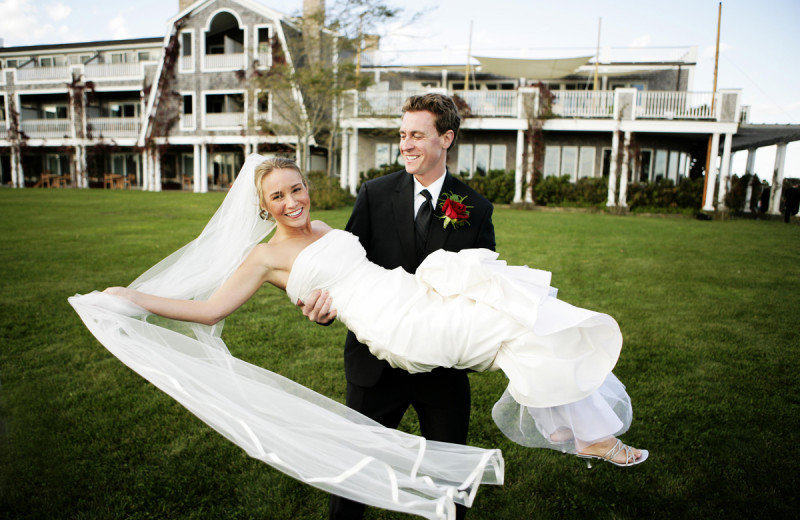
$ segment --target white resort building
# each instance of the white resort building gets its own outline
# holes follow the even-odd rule
[[[416,55],[383,52],[376,45],[360,54],[361,74],[371,79],[367,88],[347,92],[339,105],[330,108],[339,118],[337,150],[325,150],[316,142],[307,166],[324,171],[329,158],[342,187],[354,193],[364,171],[403,160],[399,155],[397,133],[403,100],[410,95],[433,91],[453,95],[465,114],[458,142],[447,158],[449,171],[474,176],[500,169],[516,173],[515,203],[530,200],[525,185],[526,161],[535,162],[544,176],[608,177],[608,205],[625,207],[628,183],[701,176],[710,164],[703,210],[721,209],[730,177],[732,152],[746,148],[754,158],[756,147],[778,144],[770,212],[778,212],[786,143],[800,138],[796,127],[774,128],[767,134],[747,122],[747,107],[741,106],[741,90],[694,91],[696,47],[598,51],[538,51],[538,58],[471,56],[471,60],[441,52]],[[293,154],[300,136],[265,134],[259,122],[278,121],[287,116],[278,96],[258,90],[249,78],[269,70],[276,55],[292,65],[291,40],[302,38],[302,21],[268,8],[269,0],[181,0],[164,36],[154,38],[0,48],[0,183],[15,187],[82,187],[191,190],[197,192],[227,189],[248,153]],[[302,88],[292,93],[302,100]],[[304,5],[320,8],[313,0]]]

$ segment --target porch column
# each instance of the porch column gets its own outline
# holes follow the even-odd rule
[[[518,129],[517,134],[515,160],[515,189],[513,202],[517,203],[522,203],[523,166],[524,135],[524,131]]]
[[[714,201],[714,196],[716,184],[717,163],[720,133],[713,133],[712,138],[711,151],[708,160],[708,170],[706,173],[706,184],[705,203],[702,209],[705,211],[714,211],[715,206]]]
[[[153,177],[153,191],[158,192],[162,191],[161,164],[161,158],[160,153],[158,148],[156,147],[154,151],[153,158],[154,162]]]
[[[745,174],[754,175],[754,170],[756,154],[757,148],[752,148],[747,150],[747,157]],[[746,197],[744,211],[746,213],[750,213],[750,202],[752,198],[753,186],[753,180],[751,176],[750,182],[746,189]]]
[[[12,147],[10,161],[12,184],[14,188],[24,188],[24,176],[20,153],[18,147]]]
[[[782,191],[787,143],[779,143],[777,146],[773,173],[772,186],[770,197],[769,214],[778,215],[780,214],[780,202]]]
[[[612,145],[609,172],[608,194],[607,207],[612,207],[616,205],[615,197],[617,177],[616,179],[617,160],[619,141],[619,132],[615,129],[612,135]]]
[[[200,147],[200,166],[199,170],[200,180],[200,193],[208,193],[208,149],[205,143],[199,145]]]
[[[349,150],[350,150],[349,165],[349,186],[351,194],[357,195],[358,179],[358,129],[354,128],[352,131]]]
[[[619,196],[618,205],[621,207],[627,207],[626,201],[627,191],[629,164],[629,152],[631,136],[631,132],[627,131],[624,134],[623,156],[621,168],[621,173],[619,191]]]
[[[149,184],[149,174],[150,168],[149,153],[146,147],[145,149],[142,150],[140,159],[141,165],[141,174],[140,189],[147,192]]]
[[[342,146],[340,154],[340,188],[347,190],[349,187],[349,154],[350,134],[349,130],[344,130],[342,133]]]
[[[731,150],[732,134],[728,133],[725,136],[723,147],[723,153],[720,171],[720,184],[717,208],[719,210],[726,210],[725,201],[730,177],[731,159]]]
[[[201,153],[199,144],[193,144],[193,193],[200,193],[202,188],[201,183],[201,162],[200,155]]]

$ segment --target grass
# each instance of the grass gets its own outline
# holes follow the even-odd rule
[[[632,396],[636,420],[624,440],[652,451],[650,461],[629,470],[598,464],[590,472],[582,461],[552,451],[521,448],[504,438],[491,421],[490,410],[506,384],[501,373],[471,375],[473,400],[470,444],[502,449],[506,462],[505,486],[481,488],[468,519],[775,518],[796,513],[800,378],[798,348],[800,297],[800,225],[772,221],[736,220],[705,222],[681,218],[618,217],[599,214],[529,212],[497,209],[495,219],[499,252],[510,262],[551,270],[562,300],[611,314],[619,321],[626,341],[616,372]],[[221,200],[222,194],[159,193],[56,190],[0,190],[2,294],[0,305],[0,518],[319,519],[327,516],[327,496],[252,459],[114,358],[90,335],[65,300],[69,295],[131,282],[140,272],[196,236]],[[226,321],[224,337],[235,356],[280,373],[339,401],[345,397],[341,352],[345,331],[340,324],[325,328],[309,325],[282,292],[267,287]],[[335,227],[344,226],[350,209],[315,213]],[[395,513],[370,509],[366,520],[397,518]],[[412,412],[401,427],[415,431]]]

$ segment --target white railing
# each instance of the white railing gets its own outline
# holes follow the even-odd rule
[[[204,56],[204,69],[228,69],[232,70],[244,68],[245,66],[245,54],[241,53],[234,54],[209,54]]]
[[[245,113],[241,112],[242,113],[206,113],[206,128],[223,127],[240,127],[245,125],[246,120]]]
[[[70,123],[69,119],[29,119],[27,120],[22,120],[20,124],[20,129],[29,137],[41,138],[66,137],[71,137]]]
[[[138,119],[122,118],[89,118],[87,122],[91,127],[91,134],[94,138],[105,137],[137,137],[141,128],[141,123]]]
[[[87,78],[112,77],[138,77],[142,75],[142,69],[140,65],[136,63],[121,63],[119,64],[89,64],[85,65],[85,74]]]
[[[406,91],[378,91],[374,92],[358,92],[358,116],[400,116],[403,103],[406,98],[413,94]]]
[[[181,129],[195,129],[195,119],[193,114],[182,114],[180,125]]]
[[[553,114],[562,117],[585,118],[611,118],[613,115],[614,95],[614,91],[552,91],[553,97],[551,108]]]
[[[457,96],[466,102],[473,116],[492,117],[515,117],[517,113],[517,92],[512,90],[504,91],[476,90],[472,91],[454,91],[453,95]]]
[[[710,92],[662,91],[640,91],[637,95],[636,117],[644,119],[714,119],[715,115],[711,110],[714,93]]]
[[[712,113],[711,106],[714,94],[709,92],[663,91],[643,91],[636,94],[635,119],[714,120],[717,114]],[[621,107],[615,107],[615,91],[553,91],[552,115],[564,118],[583,118],[606,119],[612,118]],[[456,91],[449,94],[460,97],[468,106],[473,117],[524,118],[523,114],[518,107],[519,91]],[[358,107],[352,113],[349,104],[346,109],[350,117],[400,116],[402,104],[408,96],[422,92],[397,90],[389,91],[357,92],[355,99]]]
[[[191,71],[194,67],[193,56],[181,56],[179,64],[179,70],[184,71]]]
[[[271,53],[258,53],[256,57],[259,63],[258,68],[269,68],[271,65]]]
[[[63,80],[67,81],[71,80],[71,76],[70,67],[66,66],[58,66],[56,67],[32,67],[17,69],[16,73],[18,81],[31,81],[54,80]]]

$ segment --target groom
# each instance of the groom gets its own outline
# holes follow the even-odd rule
[[[495,248],[494,228],[491,219],[493,208],[490,202],[450,174],[446,168],[447,151],[455,144],[460,124],[458,111],[452,97],[432,93],[408,98],[404,103],[400,131],[400,149],[405,161],[405,170],[366,182],[361,187],[346,229],[358,237],[366,250],[368,259],[388,269],[400,267],[412,274],[428,254],[439,249],[454,251],[469,248]],[[345,345],[344,356],[347,385],[346,402],[348,406],[390,428],[396,428],[409,406],[413,406],[418,416],[422,437],[432,440],[466,444],[470,411],[470,388],[466,371],[440,367],[429,373],[410,374],[375,357],[349,331]],[[443,227],[440,199],[452,194],[462,197],[470,212],[465,225]],[[313,321],[326,324],[335,316],[335,304],[324,292],[321,297],[309,298],[302,310]],[[330,503],[330,520],[362,519],[365,505],[332,495]],[[457,506],[457,518],[463,518],[467,508]]]

